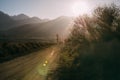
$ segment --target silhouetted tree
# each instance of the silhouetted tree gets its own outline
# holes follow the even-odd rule
[[[119,38],[120,40],[120,8],[115,5],[116,4],[112,4],[109,6],[99,7],[94,10],[94,15],[96,22],[99,26],[98,26],[100,29],[102,37],[104,37],[104,39],[108,40],[114,38]]]
[[[120,68],[119,70],[120,64],[120,49],[119,51],[120,43],[120,37],[119,33],[120,27],[120,12],[118,7],[113,4],[109,6],[99,7],[95,9],[93,17],[83,16],[78,17],[74,22],[74,25],[72,30],[71,33],[68,38],[65,42],[64,46],[61,51],[58,68],[51,73],[52,80],[120,80]]]

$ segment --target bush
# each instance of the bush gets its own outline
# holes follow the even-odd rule
[[[120,11],[118,7],[113,4],[112,5],[103,7],[99,7],[95,9],[95,11],[93,17],[83,16],[78,17],[74,22],[73,31],[72,29],[71,33],[68,38],[65,42],[64,46],[61,50],[61,53],[59,61],[59,65],[57,69],[53,71],[54,72],[50,74],[53,80],[120,80],[120,68],[119,70],[120,64],[120,49],[119,51],[120,45],[120,36],[119,31],[120,27],[119,22],[120,24]]]
[[[22,41],[24,42],[12,41],[6,42],[8,41],[2,41],[4,42],[0,43],[0,63],[3,62],[13,59],[17,57],[25,55],[33,52],[34,51],[42,49],[50,46],[54,44],[53,43],[45,42],[39,42],[35,41],[37,42],[33,41],[27,42]]]

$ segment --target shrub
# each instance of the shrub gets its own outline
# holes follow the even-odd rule
[[[74,25],[72,30],[71,33],[68,38],[65,42],[64,46],[61,50],[61,53],[58,65],[59,64],[58,68],[55,70],[50,74],[53,80],[120,80],[120,68],[119,70],[120,64],[120,49],[119,51],[120,45],[120,36],[119,32],[120,26],[120,11],[118,7],[113,4],[109,6],[99,7],[95,9],[93,17],[83,16],[78,17],[74,22]]]

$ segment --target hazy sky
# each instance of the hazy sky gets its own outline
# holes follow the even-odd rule
[[[120,0],[0,0],[0,11],[2,11],[10,15],[16,15],[22,13],[27,14],[29,16],[37,16],[41,18],[55,18],[59,16],[73,16],[79,13],[76,12],[82,13],[81,14],[85,12],[89,12],[97,5],[108,4],[112,2],[113,2],[119,5],[120,4]],[[80,4],[78,3],[82,3],[84,1],[85,4]],[[79,10],[79,11],[76,10],[80,9]]]

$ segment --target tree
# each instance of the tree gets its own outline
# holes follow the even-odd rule
[[[120,8],[115,5],[116,4],[112,4],[109,6],[99,7],[94,10],[94,15],[96,22],[99,26],[101,32],[100,33],[102,37],[106,40],[106,39],[109,40],[115,38],[116,38],[120,39]]]
[[[53,80],[120,80],[120,68],[119,70],[120,64],[120,49],[119,51],[120,43],[120,34],[119,36],[120,30],[120,12],[118,7],[113,4],[109,6],[99,7],[98,7],[95,9],[93,17],[86,16],[79,16],[74,22],[73,28],[68,38],[65,42],[63,49],[62,48],[60,58],[58,67],[53,73],[53,77],[52,75]],[[118,40],[113,40],[116,38]]]

